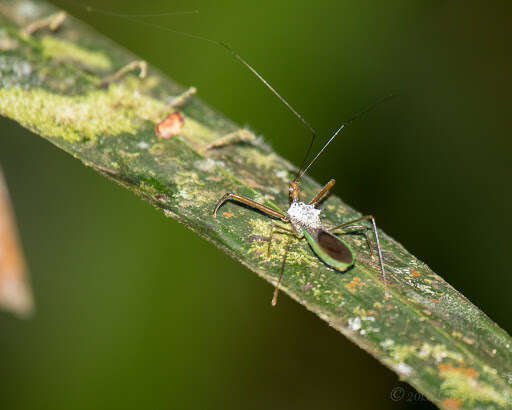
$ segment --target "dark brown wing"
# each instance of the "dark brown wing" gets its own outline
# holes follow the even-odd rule
[[[341,262],[348,263],[352,262],[352,254],[350,250],[340,239],[324,230],[320,230],[318,233],[317,238],[319,244],[326,253],[331,257]]]
[[[309,230],[304,232],[306,238],[317,256],[330,266],[342,272],[346,271],[354,262],[354,256],[352,251],[348,245],[343,242],[337,237],[330,233],[322,229],[318,229],[314,230]]]

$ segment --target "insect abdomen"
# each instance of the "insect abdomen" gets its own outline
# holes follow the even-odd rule
[[[333,268],[341,272],[344,272],[354,264],[354,256],[353,252],[348,245],[332,234],[322,229],[317,229],[313,230],[304,230],[304,235],[313,250],[320,259]]]

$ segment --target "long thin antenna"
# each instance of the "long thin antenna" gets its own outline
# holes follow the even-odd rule
[[[148,26],[183,36],[208,42],[220,46],[230,53],[234,58],[247,68],[284,104],[302,123],[312,134],[312,138],[299,170],[303,167],[309,155],[316,137],[317,132],[293,106],[283,97],[280,94],[268,81],[264,79],[262,75],[233,49],[233,48],[223,41],[219,41],[198,35],[190,33],[172,29],[168,27],[157,24],[139,20],[137,17],[149,17],[153,15],[149,14],[142,15],[122,14],[89,6],[85,6],[86,11],[122,18],[135,23]],[[198,11],[180,12],[174,14],[191,14]],[[78,5],[83,6],[75,0],[68,0]],[[159,15],[165,15],[165,13],[160,13]]]
[[[319,157],[325,150],[327,147],[335,138],[345,127],[347,125],[351,123],[377,106],[386,101],[396,96],[393,94],[389,94],[359,112],[351,118],[342,124],[324,145],[316,155],[303,170],[299,170],[295,179],[293,180],[295,181],[301,178],[316,161]]]

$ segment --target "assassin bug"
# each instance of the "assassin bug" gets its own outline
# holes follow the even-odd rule
[[[385,291],[385,297],[390,297],[387,287],[383,260],[379,237],[374,217],[367,215],[330,228],[325,227],[320,220],[321,210],[316,208],[326,197],[336,181],[332,178],[314,197],[310,202],[306,203],[300,200],[300,189],[298,181],[318,158],[327,147],[344,128],[348,124],[381,102],[393,96],[390,95],[369,107],[339,127],[317,154],[306,166],[302,166],[297,172],[295,177],[289,184],[289,209],[285,212],[275,209],[233,192],[226,193],[218,202],[213,211],[214,218],[220,208],[226,201],[233,201],[246,205],[259,211],[270,217],[291,225],[291,229],[280,225],[280,229],[292,234],[300,239],[305,238],[318,258],[332,268],[340,272],[345,272],[355,265],[355,254],[348,244],[330,232],[345,228],[360,229],[368,229],[364,226],[355,224],[367,220],[371,221],[377,247],[380,269]],[[284,271],[286,259],[291,242],[289,241],[286,247],[271,304],[276,306],[279,288]],[[313,129],[312,139],[305,157],[303,163],[307,160],[316,135]],[[269,257],[272,237],[274,229],[274,223],[272,222],[269,236],[268,251]],[[309,125],[300,115],[295,114],[307,127],[312,129]],[[373,257],[373,252],[368,237],[366,237]],[[272,92],[277,93],[269,84],[265,82]],[[292,112],[297,113],[290,105],[286,103]],[[284,100],[281,96],[277,94],[279,99]]]
[[[321,210],[316,208],[319,204],[328,195],[335,182],[334,178],[330,180],[314,197],[310,202],[306,203],[300,200],[300,193],[299,180],[304,175],[341,131],[350,123],[377,105],[394,96],[389,95],[370,106],[340,126],[308,164],[307,161],[315,141],[317,133],[313,127],[295,110],[287,100],[283,97],[244,59],[226,43],[201,36],[142,21],[135,17],[155,16],[154,14],[138,15],[131,15],[121,14],[90,7],[85,7],[90,11],[118,17],[134,22],[214,44],[223,48],[250,71],[294,114],[311,133],[311,140],[301,165],[294,178],[289,184],[289,208],[285,211],[279,210],[260,203],[236,193],[228,192],[218,201],[213,210],[213,216],[216,217],[218,209],[227,201],[237,202],[259,211],[274,219],[271,224],[270,234],[268,240],[268,255],[270,255],[271,243],[274,230],[274,221],[278,220],[292,227],[281,226],[277,228],[292,234],[300,239],[305,238],[316,255],[327,265],[340,272],[345,272],[355,265],[355,256],[354,252],[347,243],[331,232],[349,227],[353,230],[367,230],[367,226],[356,224],[365,221],[370,221],[377,247],[381,278],[384,283],[385,297],[390,297],[387,287],[381,247],[375,220],[372,215],[366,215],[331,228],[324,226],[320,219]],[[277,298],[291,241],[286,246],[272,301],[274,307],[277,302]],[[372,256],[374,255],[369,239],[365,233]],[[185,13],[161,13],[157,15],[180,14],[189,14]]]

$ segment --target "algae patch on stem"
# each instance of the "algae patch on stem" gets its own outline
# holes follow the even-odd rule
[[[108,136],[116,136],[124,133],[133,134],[139,133],[142,121],[153,121],[154,115],[164,109],[165,105],[158,101],[149,97],[135,94],[133,88],[120,85],[111,85],[108,90],[94,90],[83,95],[71,96],[54,94],[41,88],[35,88],[24,90],[20,88],[0,89],[0,113],[17,121],[28,128],[33,129],[48,137],[61,138],[69,142],[88,141],[96,141],[99,135]]]

